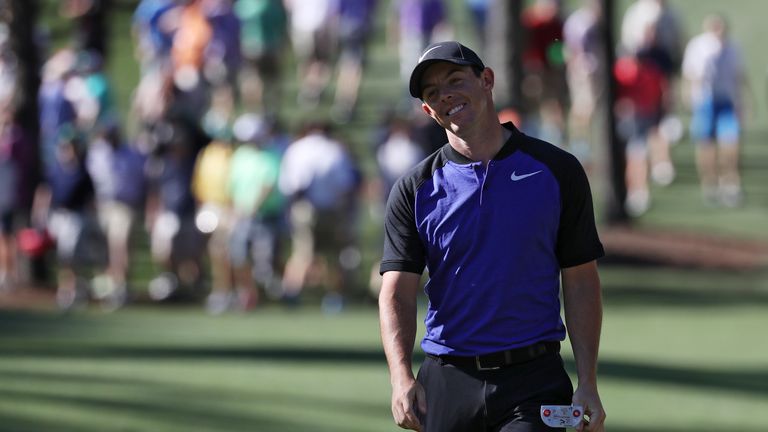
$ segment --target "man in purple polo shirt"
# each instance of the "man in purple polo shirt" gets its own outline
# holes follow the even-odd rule
[[[393,417],[400,427],[421,431],[551,431],[539,416],[543,405],[581,405],[590,421],[578,424],[577,431],[603,431],[604,413],[597,388],[596,371],[602,312],[600,283],[595,260],[604,254],[595,226],[590,188],[582,167],[573,156],[548,143],[527,136],[510,124],[500,124],[493,103],[494,74],[473,51],[457,42],[440,42],[425,48],[410,78],[410,94],[422,101],[422,110],[446,130],[449,142],[401,178],[393,188],[386,208],[384,252],[380,270],[384,277],[379,300],[382,340],[391,375]],[[421,345],[427,356],[416,379],[412,371],[412,349],[416,333],[417,299],[421,275],[426,266],[430,277],[424,288],[429,300],[425,335]],[[562,278],[564,309],[578,377],[575,393],[559,354],[560,342],[566,338],[566,328],[560,316],[560,282]]]

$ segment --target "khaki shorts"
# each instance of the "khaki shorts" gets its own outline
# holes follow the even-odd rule
[[[340,252],[351,241],[351,226],[349,215],[341,209],[317,209],[307,201],[303,200],[292,204],[290,211],[290,220],[292,232],[292,239],[293,253],[297,256],[307,260],[312,260],[314,256],[319,254],[325,256],[334,262],[338,262]]]

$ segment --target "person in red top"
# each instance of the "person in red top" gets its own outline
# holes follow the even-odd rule
[[[648,137],[655,133],[663,115],[669,82],[657,63],[648,58],[635,55],[620,58],[614,66],[614,73],[618,87],[617,101],[615,106],[618,122],[618,133],[627,142],[626,163],[626,175],[627,197],[624,207],[631,216],[641,216],[650,206],[650,195],[648,185]]]
[[[525,108],[540,124],[539,136],[558,145],[564,143],[565,133],[565,112],[569,104],[563,49],[563,34],[564,20],[560,0],[537,0],[524,10],[521,17],[521,22],[525,32],[525,48],[523,52],[523,63],[524,73],[523,92]]]

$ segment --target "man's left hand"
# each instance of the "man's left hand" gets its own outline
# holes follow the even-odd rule
[[[604,423],[606,416],[596,386],[582,386],[580,385],[574,393],[572,401],[573,405],[581,405],[584,410],[584,414],[589,417],[589,421],[583,423],[576,428],[576,432],[604,432]]]

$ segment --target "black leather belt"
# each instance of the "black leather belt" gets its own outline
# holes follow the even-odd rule
[[[507,350],[476,356],[465,356],[443,355],[438,356],[430,354],[426,354],[442,364],[449,364],[460,368],[469,369],[475,369],[480,371],[493,370],[499,369],[513,365],[527,362],[543,355],[550,353],[559,353],[560,349],[560,342],[554,341],[547,341],[538,343],[528,346]]]

